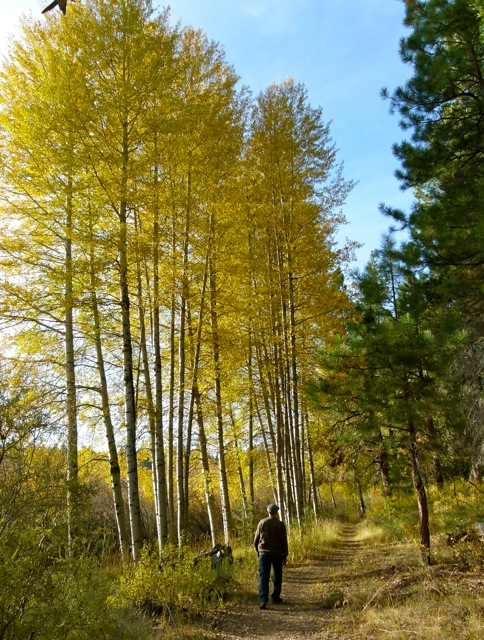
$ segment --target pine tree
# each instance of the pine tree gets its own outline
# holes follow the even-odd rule
[[[418,200],[409,216],[394,211],[395,216],[404,222],[421,251],[423,260],[432,270],[448,300],[459,299],[472,315],[482,313],[483,299],[481,285],[484,273],[484,217],[481,212],[484,193],[484,21],[481,4],[469,0],[424,0],[407,4],[405,23],[411,30],[411,34],[402,40],[401,55],[404,62],[413,65],[414,74],[406,84],[396,90],[391,98],[392,109],[400,111],[403,129],[411,131],[411,139],[395,146],[395,153],[403,165],[397,173],[404,188],[415,188]]]
[[[391,237],[386,237],[381,250],[375,251],[364,272],[357,275],[358,295],[355,318],[348,323],[348,335],[326,351],[325,366],[330,375],[322,379],[318,387],[323,399],[332,394],[337,411],[337,419],[344,425],[335,441],[348,447],[357,444],[373,456],[383,483],[384,492],[389,495],[391,472],[397,470],[397,452],[404,453],[408,471],[403,468],[403,475],[410,476],[417,500],[420,528],[420,543],[425,560],[430,561],[430,524],[427,486],[433,474],[438,484],[441,480],[441,468],[452,454],[445,446],[451,432],[457,433],[462,425],[454,413],[458,398],[450,371],[450,365],[459,349],[464,335],[457,329],[455,314],[449,309],[446,315],[427,300],[427,273],[418,269],[398,251]]]
[[[391,98],[392,108],[400,112],[403,128],[411,133],[410,139],[394,147],[402,166],[397,173],[404,188],[414,188],[417,199],[409,215],[396,211],[387,211],[408,228],[411,239],[406,251],[428,270],[427,292],[435,307],[440,306],[444,315],[450,307],[461,314],[460,326],[468,333],[468,342],[454,364],[457,385],[465,390],[455,412],[468,416],[467,437],[462,441],[462,431],[459,436],[461,450],[467,450],[476,479],[481,475],[483,435],[479,425],[479,410],[482,398],[478,360],[484,333],[481,317],[484,307],[482,282],[484,277],[484,217],[481,210],[484,197],[484,16],[482,3],[471,0],[428,0],[407,3],[405,24],[412,32],[401,42],[401,58],[413,67],[413,75],[405,85],[397,89]]]

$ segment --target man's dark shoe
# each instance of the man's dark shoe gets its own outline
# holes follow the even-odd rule
[[[283,603],[283,599],[281,598],[272,598],[272,603],[275,604],[281,604]]]
[[[260,605],[260,609],[263,610],[267,608],[267,602],[262,602]]]

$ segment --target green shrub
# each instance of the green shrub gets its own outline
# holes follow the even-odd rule
[[[374,489],[368,492],[367,499],[367,511],[365,521],[366,525],[375,527],[374,531],[375,533],[379,530],[378,536],[381,541],[401,540],[405,538],[418,538],[419,521],[417,501],[414,492],[400,492],[390,497],[384,497],[379,490]]]
[[[16,544],[5,534],[2,539],[3,545],[0,552],[0,637],[6,640],[20,640],[34,638],[41,640],[98,640],[115,638],[128,640],[134,638],[141,640],[148,637],[146,626],[124,612],[110,610],[107,605],[107,598],[111,589],[111,576],[90,558],[56,558],[51,555],[48,547],[36,541],[36,532],[25,529],[16,536]]]
[[[457,480],[446,485],[442,488],[432,487],[429,491],[429,495],[432,506],[432,523],[434,531],[443,532],[452,532],[468,521],[484,520],[484,508],[482,498],[482,493],[472,485],[462,480]]]
[[[181,611],[190,615],[200,614],[208,604],[216,603],[222,600],[233,580],[232,567],[228,562],[222,562],[216,569],[212,569],[210,557],[203,558],[195,565],[192,552],[169,545],[164,548],[160,559],[157,549],[150,545],[144,545],[138,565],[128,568],[120,580],[118,592],[110,601],[115,607],[125,607],[134,606],[143,613],[160,616],[171,616],[174,611]]]

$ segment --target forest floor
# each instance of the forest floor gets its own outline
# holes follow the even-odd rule
[[[321,559],[302,564],[288,564],[285,569],[282,595],[284,602],[260,611],[257,599],[257,575],[254,575],[254,592],[245,594],[243,589],[197,629],[180,631],[177,637],[187,639],[204,638],[208,640],[299,640],[305,638],[332,640],[351,640],[420,638],[427,640],[477,640],[484,639],[484,585],[482,548],[456,551],[442,544],[439,558],[429,567],[422,563],[418,549],[410,543],[373,544],[357,541],[357,525],[345,524],[342,529],[340,546]]]

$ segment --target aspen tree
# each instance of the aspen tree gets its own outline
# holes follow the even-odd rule
[[[176,459],[178,540],[182,537],[186,526],[188,507],[188,476],[195,401],[200,402],[198,369],[201,355],[194,358],[187,357],[190,339],[196,335],[202,346],[206,343],[207,325],[202,318],[206,290],[210,291],[210,267],[214,249],[214,238],[210,221],[213,217],[213,207],[221,210],[224,197],[223,183],[235,164],[242,139],[239,110],[235,88],[237,78],[225,61],[222,53],[217,45],[209,42],[201,32],[187,27],[182,33],[177,45],[172,102],[172,111],[175,115],[173,124],[164,140],[163,162],[161,168],[171,220],[171,265],[173,298],[170,314],[170,332],[169,429],[172,433],[175,423],[175,395],[177,396],[176,437]],[[200,417],[205,413],[200,403],[195,414]],[[193,353],[201,350],[195,343]],[[188,383],[190,379],[196,383],[190,388]]]
[[[105,427],[110,467],[110,473],[120,548],[122,557],[127,559],[129,552],[129,537],[125,514],[124,502],[122,493],[121,474],[110,407],[109,393],[102,344],[102,331],[97,294],[98,287],[96,281],[98,271],[95,262],[94,237],[90,249],[90,260],[91,302],[94,328],[93,329],[98,371],[100,382],[100,389],[103,418]]]
[[[33,295],[29,303],[20,291],[27,291],[23,274],[15,288],[26,303],[25,327],[29,316],[42,326],[42,307],[47,310],[52,331],[58,332],[61,323],[64,343],[65,397],[65,413],[67,425],[67,492],[68,548],[72,552],[78,521],[78,434],[74,310],[76,305],[74,251],[78,197],[83,182],[78,155],[81,140],[75,118],[82,99],[81,71],[78,65],[68,63],[75,50],[64,29],[54,24],[44,28],[33,22],[25,25],[24,39],[15,44],[2,74],[3,95],[2,116],[3,141],[7,145],[5,175],[7,186],[6,210],[15,212],[17,234],[22,228],[30,240],[9,251],[16,259],[19,270],[29,263],[37,263],[37,288],[47,278],[47,290],[53,294],[50,303],[38,305]],[[52,305],[60,286],[63,290],[62,300]],[[63,318],[57,317],[56,307],[63,310]],[[28,305],[35,310],[33,316],[27,311]]]
[[[138,560],[142,542],[141,516],[139,498],[137,460],[137,423],[134,373],[129,252],[132,226],[131,209],[136,202],[135,185],[146,165],[147,159],[141,152],[143,146],[144,116],[152,104],[162,78],[164,63],[162,52],[168,41],[163,16],[153,19],[150,5],[142,0],[124,0],[120,3],[93,1],[77,23],[78,37],[84,41],[81,53],[92,106],[85,152],[117,224],[118,269],[122,341],[126,439],[126,454],[128,470],[128,500],[133,560]]]
[[[249,200],[253,212],[254,232],[265,251],[265,261],[260,247],[253,262],[257,270],[254,279],[257,295],[265,304],[267,311],[261,309],[256,316],[261,324],[257,335],[263,346],[257,349],[260,379],[264,378],[266,415],[272,414],[274,429],[273,441],[279,498],[291,519],[301,519],[305,505],[304,484],[305,466],[301,411],[302,388],[311,369],[307,356],[310,339],[317,339],[314,330],[334,330],[342,322],[337,318],[348,305],[344,293],[338,290],[337,266],[345,260],[343,254],[335,251],[332,245],[332,233],[341,219],[339,211],[352,184],[343,179],[341,169],[337,164],[328,126],[323,123],[321,109],[314,109],[308,104],[307,93],[303,86],[289,80],[279,85],[274,84],[258,96],[253,112],[247,159],[252,175]]]

